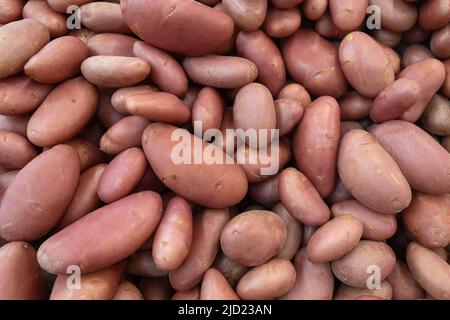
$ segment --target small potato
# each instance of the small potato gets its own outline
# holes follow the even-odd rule
[[[52,38],[56,38],[65,35],[68,31],[66,23],[67,19],[65,15],[55,11],[51,7],[47,1],[37,0],[31,0],[26,2],[25,6],[23,8],[22,14],[24,19],[34,19],[46,26]]]
[[[110,98],[110,102],[114,109],[121,114],[126,115],[128,114],[128,110],[126,108],[126,100],[132,96],[144,94],[158,92],[157,88],[147,85],[136,85],[138,86],[133,86],[121,88],[115,91]]]
[[[395,216],[379,213],[366,207],[365,207],[355,200],[345,200],[334,204],[331,208],[332,216],[335,217],[350,215],[362,222],[363,226],[363,231],[362,238],[368,240],[382,241],[391,238],[397,230],[397,221]]]
[[[441,300],[450,300],[450,265],[431,250],[424,247],[416,242],[412,242],[407,246],[406,257],[408,266],[414,278],[422,288],[434,298]]]
[[[266,15],[268,4],[268,0],[261,0],[257,1],[247,0],[223,0],[222,3],[225,12],[230,15],[241,30],[246,31],[254,31],[258,29],[263,23]]]
[[[185,73],[181,65],[170,55],[162,50],[140,41],[134,44],[133,49],[133,53],[136,57],[141,58],[147,61],[151,68],[150,78],[162,91],[174,94],[181,98],[185,96],[188,86],[188,81]]]
[[[396,75],[400,72],[401,64],[400,57],[398,53],[392,49],[386,46],[382,45],[381,45],[383,50],[385,54],[388,58],[390,63],[391,68],[393,69],[395,75]]]
[[[158,278],[144,278],[140,280],[139,286],[145,300],[168,300],[173,293],[173,289],[171,287],[169,282],[168,277],[160,277]]]
[[[377,29],[373,30],[372,35],[373,36],[375,40],[387,47],[391,48],[395,48],[399,44],[402,39],[403,33],[391,31],[387,29]]]
[[[305,28],[301,28],[296,33],[285,40],[282,46],[282,51],[287,70],[294,80],[304,86],[310,94],[317,96],[328,95],[336,98],[341,96],[347,91],[347,82],[339,62],[338,55],[338,49],[330,42],[312,30]],[[319,52],[324,53],[319,60],[313,52]]]
[[[28,61],[24,67],[25,73],[31,78],[41,83],[48,84],[53,84],[61,82],[76,75],[80,72],[80,67],[82,63],[89,55],[89,48],[80,39],[70,36],[62,36],[50,42],[46,45],[35,55]]]
[[[412,188],[417,191],[425,193],[438,194],[446,193],[450,192],[450,154],[443,147],[424,131],[413,124],[403,121],[393,120],[376,126],[371,129],[371,133],[391,156],[399,166]]]
[[[321,263],[334,261],[342,257],[358,245],[359,242],[363,233],[363,224],[357,219],[349,215],[345,215],[334,218],[316,231],[309,240],[307,248],[308,252],[308,257],[312,262]]]
[[[104,269],[90,273],[81,275],[79,289],[76,287],[71,287],[66,284],[70,283],[69,275],[62,274],[57,277],[51,293],[50,300],[111,300],[114,296],[118,288],[121,276],[125,266],[125,262],[121,262]]]
[[[279,99],[274,101],[276,114],[276,128],[279,129],[279,135],[282,136],[288,135],[296,126],[300,121],[304,113],[304,108],[300,101],[292,99]]]
[[[111,102],[113,94],[113,89],[101,89],[99,91],[100,95],[98,104],[97,108],[96,117],[101,124],[104,128],[108,129],[121,120],[125,117],[125,115],[116,111]]]
[[[348,33],[348,32],[340,29],[335,25],[329,13],[324,14],[319,20],[318,19],[315,25],[315,31],[322,36],[326,38],[339,39],[343,39]]]
[[[101,87],[115,88],[133,85],[145,79],[150,74],[150,65],[145,60],[138,58],[114,56],[92,56],[82,62],[81,69],[83,76],[90,82]]]
[[[207,130],[211,129],[215,130],[219,130],[222,120],[225,104],[222,97],[221,98],[220,92],[215,89],[208,87],[204,87],[199,93],[196,99],[192,108],[192,123],[195,129],[196,125],[201,125],[201,133],[204,134]]]
[[[0,207],[0,236],[8,241],[21,240],[32,241],[46,235],[59,221],[71,201],[77,187],[80,171],[80,163],[77,153],[72,147],[65,145],[58,145],[42,153],[31,161],[20,171],[3,196]],[[57,194],[53,190],[58,190]]]
[[[301,9],[302,13],[307,19],[315,21],[320,19],[326,12],[328,7],[328,1],[326,0],[303,0],[301,5]]]
[[[296,272],[294,267],[290,261],[283,259],[273,259],[252,269],[242,277],[237,286],[236,291],[241,298],[245,300],[270,300],[282,296],[291,290],[295,282],[296,276]]]
[[[10,171],[4,172],[0,174],[0,202],[6,190],[12,182],[13,182],[19,171],[20,170],[13,170],[15,171]],[[7,241],[1,238],[0,237],[0,242],[1,244],[5,244],[6,242]]]
[[[51,7],[58,12],[62,13],[66,13],[68,8],[72,5],[80,6],[86,3],[92,2],[94,0],[48,0],[48,2]],[[71,10],[70,13],[74,13]]]
[[[27,126],[27,125],[29,121],[29,116],[25,115],[13,116],[6,116],[0,115],[0,130],[3,130],[15,132],[23,136],[26,136]]]
[[[426,130],[431,133],[437,135],[442,136],[446,136],[450,135],[450,101],[446,98],[436,93],[428,105],[424,113],[421,118],[421,122]]]
[[[347,133],[351,131],[356,129],[365,130],[364,126],[363,128],[363,123],[361,120],[360,122],[354,121],[341,121],[340,131],[341,135],[341,141],[343,137],[344,138]]]
[[[239,296],[236,294],[220,271],[211,267],[205,274],[203,278],[201,287],[200,296],[200,300],[240,300]]]
[[[336,164],[340,134],[340,109],[336,100],[331,97],[322,97],[312,102],[310,106],[306,108],[300,123],[295,132],[293,142],[294,153],[297,165],[300,171],[304,173],[313,184],[322,197],[327,197],[333,190],[335,184],[336,170]]]
[[[133,275],[147,278],[151,278],[162,277],[168,275],[168,271],[159,269],[156,265],[152,254],[151,250],[144,249],[145,243],[141,248],[141,250],[137,251],[131,256],[127,265],[127,273]],[[152,245],[150,242],[150,249]]]
[[[183,66],[190,79],[196,83],[206,86],[225,89],[230,89],[239,88],[252,82],[257,78],[258,74],[257,66],[252,62],[243,58],[231,56],[208,55],[201,57],[188,57],[184,59]]]
[[[42,300],[46,298],[46,290],[39,266],[36,259],[36,253],[32,246],[25,242],[18,241],[8,243],[0,247],[0,300]]]
[[[128,116],[118,122],[108,129],[102,137],[100,141],[100,149],[104,152],[111,155],[116,155],[130,148],[141,146],[141,141],[142,135],[145,129],[150,123],[147,119],[139,116]]]
[[[427,59],[431,59],[435,58],[435,57],[428,47],[418,44],[414,44],[409,46],[404,50],[402,57],[402,61],[401,62],[403,67],[407,67],[413,64]]]
[[[414,279],[408,268],[407,264],[401,261],[397,261],[393,270],[388,277],[387,280],[392,286],[392,300],[413,300],[424,299],[425,295],[423,290],[417,283]]]
[[[232,288],[235,288],[239,280],[248,272],[249,268],[238,263],[230,259],[221,251],[216,258],[213,264],[214,268],[221,272],[221,274],[225,277]]]
[[[304,1],[302,0],[270,0],[270,3],[275,7],[281,9],[287,9],[295,7]]]
[[[8,77],[22,71],[24,66],[28,60],[40,50],[43,46],[49,42],[50,38],[49,32],[45,26],[36,20],[32,19],[24,19],[9,23],[6,25],[0,28],[0,79]]]
[[[287,235],[287,228],[285,222],[279,216],[272,212],[268,211],[255,210],[242,213],[231,219],[224,228],[221,235],[221,247],[225,255],[235,262],[245,266],[256,266],[266,262],[277,254],[283,247],[285,243]]]
[[[332,300],[334,287],[334,278],[329,263],[322,263],[318,264],[311,262],[308,258],[306,248],[302,248],[297,254],[295,258],[295,263],[296,277],[295,282],[291,290],[280,298],[282,300]]]
[[[0,7],[1,11],[0,16],[0,24],[6,24],[15,21],[20,20],[22,17],[22,12],[23,4],[21,0],[0,0]]]
[[[358,288],[351,287],[344,284],[340,284],[337,288],[335,293],[334,300],[353,300],[362,296],[368,297],[369,295],[373,299],[380,298],[377,300],[391,300],[393,295],[393,291],[392,287],[388,281],[381,281],[381,288],[378,289]]]
[[[429,0],[422,3],[419,9],[419,13],[418,22],[421,27],[426,30],[435,30],[443,28],[447,24],[449,23],[450,17],[450,0]]]
[[[111,203],[120,199],[130,194],[142,178],[146,168],[147,162],[144,154],[140,148],[130,148],[117,155],[108,165],[102,175],[98,183],[97,192],[98,195],[101,200],[106,203]]]
[[[171,300],[181,300],[185,301],[194,300],[200,300],[200,288],[197,286],[193,288],[185,291],[177,291],[171,298]]]
[[[37,156],[37,152],[34,146],[25,138],[19,134],[11,131],[0,130],[0,167],[7,169],[14,170],[22,168],[34,158]]]
[[[334,204],[341,201],[350,200],[355,199],[345,187],[340,179],[338,178],[334,189],[332,193],[326,199],[329,204]]]
[[[183,198],[177,196],[169,200],[161,222],[156,231],[153,242],[153,249],[152,253],[156,264],[159,269],[166,270],[174,270],[179,267],[189,254],[192,242],[192,212],[190,204]]]
[[[402,0],[369,0],[369,5],[374,5],[378,7],[381,15],[381,27],[392,31],[399,32],[403,32],[409,30],[413,26],[417,19],[417,10],[414,5]]]
[[[278,99],[290,99],[299,101],[305,108],[309,106],[311,102],[311,98],[309,93],[308,92],[302,85],[295,83],[291,83],[287,85],[279,92]]]
[[[329,6],[332,19],[334,23],[339,29],[347,31],[353,31],[359,28],[365,18],[368,5],[368,0],[329,0]]]
[[[445,27],[433,33],[432,36],[430,46],[431,50],[435,56],[442,59],[446,59],[450,58],[450,24],[447,24]],[[450,14],[450,9],[449,12]]]
[[[409,205],[412,196],[410,187],[407,181],[399,167],[391,157],[375,139],[372,135],[362,130],[352,130],[344,136],[341,142],[338,159],[338,165],[339,175],[347,190],[362,204],[376,211],[388,214],[395,214],[400,212]]]
[[[443,94],[448,98],[450,98],[450,59],[444,61],[445,71],[446,69],[446,74],[444,83],[441,89]]]
[[[283,205],[280,203],[273,207],[272,211],[281,217],[285,223],[287,228],[287,232],[286,239],[284,246],[278,253],[275,257],[281,259],[292,260],[298,251],[300,247],[302,239],[302,225],[295,219],[289,213]]]
[[[376,272],[379,276],[380,281],[382,281],[390,274],[394,267],[396,261],[396,257],[394,252],[388,245],[383,242],[370,241],[366,240],[362,240],[351,252],[341,258],[332,262],[331,265],[334,275],[343,283],[352,287],[359,288],[367,288],[370,283],[372,273]]]
[[[287,9],[279,9],[275,7],[269,7],[267,13],[264,23],[262,27],[265,32],[272,38],[284,38],[289,36],[293,34],[300,28],[302,21],[300,10],[296,7],[291,8]]]
[[[37,110],[33,114],[28,123],[27,130],[27,138],[34,144],[38,146],[45,147],[64,142],[72,138],[82,130],[95,113],[98,100],[98,94],[96,88],[88,82],[82,77],[77,77],[66,81],[58,85],[47,97]]]
[[[309,225],[322,225],[328,221],[330,217],[330,210],[323,201],[319,193],[305,175],[293,168],[287,168],[281,174],[279,184],[280,199],[290,214],[302,223]]]
[[[280,201],[279,193],[278,189],[279,179],[279,174],[272,177],[262,182],[256,184],[252,184],[249,189],[249,194],[252,199],[257,202],[265,206],[271,206]]]
[[[135,285],[128,281],[126,281],[121,283],[118,287],[116,292],[113,297],[112,300],[144,300],[144,299],[141,292],[140,291]]]
[[[431,32],[423,29],[416,23],[412,28],[405,32],[404,33],[403,39],[406,44],[415,44],[422,43],[426,41],[430,35]]]
[[[80,138],[76,138],[64,143],[74,148],[77,152],[80,160],[81,168],[82,172],[103,161],[104,161],[104,154],[100,151],[96,145],[89,141]]]
[[[355,91],[349,91],[339,100],[341,120],[349,121],[350,120],[360,120],[365,118],[369,116],[370,111],[373,105],[373,101],[361,95]]]
[[[339,48],[339,59],[345,76],[349,82],[360,94],[369,98],[374,98],[385,88],[394,82],[395,77],[393,69],[387,67],[390,63],[381,46],[367,34],[357,31],[349,34],[342,41]]]
[[[138,40],[130,36],[114,33],[103,33],[92,36],[87,42],[87,45],[91,53],[91,56],[115,56],[134,57],[133,50],[133,46]]]
[[[95,32],[102,33],[108,32],[125,33],[130,33],[131,31],[127,25],[122,17],[120,5],[119,3],[104,2],[98,1],[100,2],[93,2],[85,4],[80,7],[80,15],[82,24]]]
[[[204,209],[194,216],[193,231],[192,246],[189,254],[180,267],[174,270],[169,273],[169,279],[171,284],[174,289],[182,291],[191,289],[200,282],[205,272],[210,268],[219,249],[220,241],[220,235],[225,225],[230,218],[228,209]]]

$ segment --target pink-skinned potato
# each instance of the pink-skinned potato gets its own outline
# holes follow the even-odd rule
[[[197,286],[193,288],[188,290],[182,291],[176,291],[171,298],[171,300],[181,300],[185,301],[194,300],[200,300],[200,290],[199,286]]]
[[[66,13],[68,8],[72,5],[80,6],[86,3],[92,2],[94,0],[48,0],[49,5],[56,11],[62,13]],[[69,12],[73,14],[73,10]]]
[[[156,265],[151,251],[143,248],[147,242],[143,246],[130,257],[127,266],[127,273],[137,276],[149,278],[162,277],[168,275],[168,271],[159,269]],[[150,242],[150,249],[152,245]]]
[[[15,132],[23,136],[26,136],[27,125],[29,120],[30,116],[26,115],[8,116],[0,115],[0,130],[10,131]]]
[[[349,31],[353,31],[357,29],[362,23],[366,15],[368,4],[368,0],[329,0],[329,6],[332,19],[334,23],[339,29]]]
[[[240,300],[239,296],[234,292],[227,280],[222,274],[221,272],[214,268],[210,268],[205,274],[203,278],[201,287],[200,296],[200,300]]]
[[[127,99],[137,95],[145,94],[149,93],[160,92],[156,87],[149,85],[137,85],[133,86],[125,87],[118,89],[114,92],[110,98],[110,102],[114,109],[119,113],[123,115],[130,114],[126,108],[126,103]]]
[[[279,99],[274,101],[276,114],[276,126],[279,131],[279,135],[282,136],[288,135],[297,125],[300,121],[304,113],[304,108],[300,101],[292,99]]]
[[[128,281],[123,281],[125,282],[120,283],[114,296],[112,300],[123,300],[127,301],[136,300],[144,300],[142,294],[138,288],[132,283]]]
[[[283,247],[276,256],[276,258],[291,260],[295,256],[299,249],[301,244],[302,238],[302,226],[286,209],[281,203],[279,203],[271,209],[272,211],[281,217],[284,221],[287,227],[286,240]]]
[[[81,173],[88,169],[97,164],[105,160],[105,156],[102,151],[99,150],[97,146],[93,143],[87,140],[80,138],[75,138],[64,143],[74,148],[77,152],[80,160],[81,168]]]
[[[134,44],[138,41],[137,39],[127,35],[115,33],[102,33],[98,34],[95,34],[89,38],[86,44],[90,50],[91,56],[99,55],[108,56],[117,56],[134,57],[133,48]]]
[[[225,103],[218,90],[208,87],[204,87],[199,93],[196,99],[192,108],[192,118],[191,120],[195,128],[196,123],[201,124],[202,134],[205,134],[206,130],[212,129],[219,130],[222,122],[223,114],[225,106]]]
[[[265,32],[268,35],[273,38],[284,38],[289,36],[295,33],[300,27],[302,22],[302,18],[300,10],[296,7],[287,9],[280,9],[273,7],[269,7],[267,13],[264,23],[262,27]]]
[[[38,248],[38,262],[44,270],[56,274],[64,274],[68,266],[75,265],[79,267],[82,273],[94,272],[109,266],[122,260],[138,249],[154,232],[161,218],[162,212],[162,201],[160,196],[154,192],[148,191],[131,195],[92,212],[49,238]]]
[[[362,288],[357,288],[346,285],[341,283],[335,290],[334,300],[353,300],[358,298],[362,296],[369,297],[374,300],[391,300],[393,296],[393,291],[392,287],[388,281],[381,281],[380,288],[370,289],[366,288],[368,287]]]
[[[0,130],[0,167],[7,169],[14,170],[22,168],[34,158],[37,156],[37,150],[26,138],[19,134],[11,131]]]
[[[263,24],[267,11],[268,4],[268,0],[261,0],[257,1],[247,0],[223,0],[222,5],[226,13],[231,16],[234,21],[239,27],[241,30],[248,31],[254,31],[258,29]]]
[[[22,12],[23,4],[21,0],[0,0],[0,8],[2,8],[2,12],[0,14],[0,24],[7,24],[7,23],[19,20],[22,16]]]
[[[381,16],[381,28],[397,32],[403,32],[407,31],[412,28],[416,21],[418,15],[417,10],[413,4],[407,1],[397,0],[369,0],[369,5],[374,5],[379,7]]]
[[[50,6],[47,1],[36,0],[32,0],[27,2],[23,8],[22,14],[24,19],[34,19],[46,26],[52,38],[56,38],[65,35],[68,31],[66,23],[67,19],[65,15],[55,11]],[[16,1],[20,3],[20,0]]]
[[[99,33],[109,32],[124,33],[130,33],[131,31],[125,22],[122,16],[120,5],[119,3],[97,1],[82,5],[79,10],[81,23],[88,28]]]
[[[250,268],[242,265],[230,259],[221,251],[217,256],[213,264],[213,267],[222,273],[223,276],[225,277],[232,288],[235,288],[239,280],[247,273]]]
[[[407,264],[401,261],[397,261],[393,270],[388,277],[387,280],[392,286],[393,300],[413,300],[424,299],[425,295],[424,291],[418,284],[415,280],[408,268]]]

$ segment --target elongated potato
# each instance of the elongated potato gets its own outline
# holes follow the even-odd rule
[[[62,216],[71,201],[77,186],[80,170],[80,163],[77,153],[72,147],[65,145],[58,145],[36,157],[21,170],[4,194],[0,207],[0,236],[8,241],[19,240],[35,240],[47,234],[57,223]],[[53,190],[58,190],[57,194]]]
[[[424,131],[413,124],[403,121],[393,120],[373,127],[370,131],[383,147],[392,157],[398,165],[411,186],[414,190],[425,193],[438,194],[446,193],[450,192],[450,154],[443,147]]]
[[[133,46],[138,40],[130,36],[125,35],[116,33],[103,33],[99,34],[95,34],[87,41],[87,45],[90,50],[91,56],[97,56],[95,55],[106,56],[116,56],[133,57]]]
[[[424,299],[425,295],[423,289],[417,284],[408,268],[407,264],[401,261],[397,261],[394,268],[386,280],[392,285],[392,300],[413,300]]]
[[[334,23],[339,29],[349,31],[353,31],[357,29],[362,23],[366,15],[368,4],[368,0],[329,0],[329,7],[332,19]]]
[[[205,133],[208,129],[219,130],[220,126],[221,126],[225,103],[219,92],[215,89],[208,87],[204,87],[198,94],[196,99],[192,108],[192,123],[195,129],[196,123],[201,124],[202,134],[206,134]]]
[[[399,32],[403,32],[408,30],[413,26],[417,19],[417,10],[414,5],[406,1],[400,0],[369,0],[369,4],[377,6],[379,10],[381,17],[381,27],[392,31]]]
[[[17,241],[3,245],[0,249],[0,300],[42,300],[46,298],[46,292],[44,283],[39,266],[36,259],[36,252],[31,245],[25,242]]]
[[[181,300],[185,301],[194,300],[200,300],[200,288],[197,286],[193,288],[188,290],[182,291],[176,291],[174,295],[171,298],[171,300]]]
[[[221,247],[224,254],[232,260],[244,266],[256,266],[266,262],[277,254],[283,247],[285,243],[287,235],[287,228],[285,222],[278,215],[269,211],[255,210],[242,213],[231,219],[224,228],[221,237]]]
[[[170,283],[174,289],[182,291],[191,289],[200,282],[204,274],[212,264],[219,249],[220,235],[225,225],[229,219],[229,214],[228,209],[205,209],[194,216],[192,246],[189,254],[179,268],[170,272],[169,275]]]
[[[409,205],[412,196],[410,186],[397,165],[392,158],[375,139],[372,135],[362,130],[352,130],[344,136],[341,142],[338,159],[338,168],[340,177],[345,186],[356,199],[364,205],[376,211],[388,214],[397,214]]]
[[[125,301],[134,300],[144,300],[144,299],[141,292],[140,291],[135,285],[128,281],[126,281],[121,283],[118,287],[116,292],[113,297],[112,300],[127,300]]]
[[[220,271],[211,267],[205,274],[203,278],[201,287],[200,296],[200,300],[240,300],[239,297],[230,286],[230,285]]]
[[[53,274],[63,274],[68,266],[73,265],[80,267],[82,273],[94,272],[113,264],[127,257],[141,246],[155,230],[161,218],[162,201],[159,195],[151,191],[147,191],[131,195],[104,207],[100,208],[84,217],[47,239],[40,247],[38,251],[38,261],[43,269]]]
[[[37,156],[37,152],[34,146],[25,138],[21,135],[12,131],[8,131],[0,130],[0,167],[7,169],[14,170],[23,168],[24,166]]]
[[[29,120],[27,128],[27,138],[34,144],[43,147],[51,146],[68,140],[72,138],[81,131],[95,113],[98,100],[98,94],[96,88],[85,80],[83,77],[77,77],[66,81],[57,86],[47,97],[38,109]],[[70,113],[70,117],[66,116]]]
[[[34,19],[46,26],[52,38],[60,37],[66,34],[68,30],[67,28],[66,21],[67,19],[65,15],[55,11],[56,10],[52,9],[47,1],[37,0],[31,0],[26,2],[25,6],[23,8],[22,14],[24,19]]]
[[[21,19],[22,15],[21,16],[23,5],[22,1],[18,0],[1,0],[0,3],[0,9],[1,7],[2,11],[0,14],[0,24],[6,24]]]
[[[285,223],[287,228],[286,240],[284,245],[282,249],[278,253],[275,257],[281,259],[292,260],[298,251],[300,247],[302,239],[302,226],[286,209],[281,203],[280,203],[272,208],[272,211],[281,217]]]
[[[157,88],[149,85],[137,85],[135,86],[126,87],[115,90],[110,99],[110,102],[114,109],[121,114],[125,115],[130,114],[126,108],[126,103],[127,99],[133,96],[138,95],[157,92],[159,91]]]
[[[165,124],[157,123],[150,125],[144,132],[142,140],[143,148],[150,165],[160,180],[169,188],[181,196],[203,206],[211,208],[227,208],[240,202],[247,193],[248,185],[245,173],[230,157],[222,152],[216,147],[200,140],[192,135],[188,131]],[[196,148],[203,153],[206,149],[215,152],[219,163],[208,164],[204,162],[200,164],[193,164],[193,154]],[[184,159],[180,158],[179,150],[182,146],[179,141],[192,145],[186,151]],[[212,160],[207,156],[207,160]],[[192,188],[193,184],[197,188]]]
[[[49,5],[55,10],[62,13],[66,13],[68,8],[73,5],[75,5],[79,7],[84,4],[87,3],[94,1],[92,0],[48,0]]]
[[[225,45],[231,39],[234,28],[233,20],[226,14],[195,1],[185,0],[156,0],[149,2],[145,0],[121,1],[122,14],[126,22],[131,29],[136,34],[146,42],[162,49],[190,56],[201,56],[207,54],[213,53]]]
[[[101,152],[95,144],[87,140],[79,138],[75,138],[71,140],[64,143],[74,148],[77,152],[80,160],[81,168],[82,172],[101,162],[105,160],[104,154]]]
[[[115,3],[98,1],[85,4],[80,7],[80,16],[82,24],[95,32],[102,33],[107,32],[126,33],[130,33],[131,31],[125,22],[122,16],[121,12],[120,3]]]

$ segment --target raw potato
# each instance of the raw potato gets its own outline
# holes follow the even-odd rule
[[[381,288],[378,289],[358,288],[351,287],[344,284],[340,284],[337,288],[335,293],[334,300],[353,300],[359,297],[371,297],[371,299],[387,300],[391,300],[393,296],[393,291],[392,287],[388,281],[381,281]]]
[[[144,300],[142,294],[136,286],[130,282],[126,281],[120,284],[112,300]]]
[[[421,121],[427,131],[433,134],[441,136],[446,136],[450,135],[450,101],[446,98],[440,95],[436,94],[428,105],[424,113],[421,118]]]
[[[258,29],[262,24],[266,15],[268,4],[268,0],[260,0],[256,1],[250,0],[223,0],[222,5],[226,13],[230,15],[233,19],[236,24],[244,31],[254,31]]]
[[[130,31],[129,27],[126,24],[122,17],[120,6],[118,3],[104,2],[99,1],[86,4],[80,7],[80,16],[82,24],[95,32],[101,33],[104,32],[129,33]]]
[[[37,156],[37,152],[34,146],[25,138],[19,134],[11,131],[0,130],[0,167],[7,169],[14,170],[22,168],[34,158]]]
[[[134,57],[133,48],[134,44],[138,41],[137,39],[126,35],[113,33],[103,33],[99,34],[94,34],[88,39],[87,44],[90,50],[92,56],[100,55],[113,56],[117,56]]]
[[[22,12],[23,18],[28,19],[34,19],[46,26],[52,38],[60,37],[66,34],[68,30],[66,24],[66,16],[53,10],[49,5],[48,1],[36,0],[29,0],[25,5]]]
[[[352,31],[356,30],[362,23],[365,17],[368,4],[368,0],[330,0],[329,5],[331,16],[335,25],[341,30]]]
[[[240,300],[239,296],[233,290],[223,275],[217,270],[211,267],[204,275],[201,287],[200,296],[200,300]]]
[[[392,297],[393,300],[411,300],[424,299],[425,295],[423,289],[417,284],[408,268],[407,264],[401,261],[397,261],[393,270],[389,276],[388,275],[387,281],[391,284],[393,296]]]
[[[275,258],[279,258],[288,260],[292,260],[298,251],[300,247],[302,239],[302,225],[293,217],[289,213],[283,205],[279,203],[271,210],[277,214],[283,219],[285,223],[287,228],[287,232],[286,239],[284,246],[278,253]]]

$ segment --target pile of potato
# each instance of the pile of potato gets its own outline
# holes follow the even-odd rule
[[[0,0],[0,299],[233,300],[287,299],[292,300],[371,300],[450,299],[450,266],[448,262],[450,235],[450,0],[127,0],[102,2],[89,0]],[[269,142],[255,147],[231,133],[236,132],[265,132],[257,138]],[[177,136],[183,136],[186,163],[174,160],[180,144]],[[196,161],[196,153],[212,155],[223,162]]]

